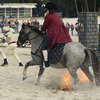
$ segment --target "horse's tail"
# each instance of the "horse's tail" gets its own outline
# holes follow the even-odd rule
[[[91,58],[93,70],[95,78],[95,82],[97,86],[100,86],[100,69],[98,57],[96,55],[93,51],[89,49],[85,49],[84,51],[86,52],[86,56],[89,56],[90,60]]]

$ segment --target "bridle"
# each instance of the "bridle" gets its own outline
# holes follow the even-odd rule
[[[40,47],[41,47],[44,41],[46,39],[46,35],[44,34],[44,37],[37,50],[35,51],[35,53],[32,52],[31,50],[31,54],[35,55],[35,56],[37,56],[37,57],[43,57],[37,54],[37,52],[40,50]],[[25,39],[26,37],[28,37],[29,42],[33,39],[34,39],[40,36],[40,34],[36,35],[36,36],[29,39],[29,36],[31,34],[31,32],[33,32],[34,31],[34,29],[31,30],[28,33],[24,35],[24,37],[21,39],[23,41],[23,39]],[[24,34],[24,31],[23,30],[25,30],[24,29],[21,31],[21,34],[23,33]],[[26,45],[22,47],[25,47]],[[23,32],[22,31],[23,31]],[[43,34],[43,33],[42,33]],[[26,42],[25,42],[26,43]]]
[[[24,36],[21,40],[22,40],[27,37],[29,38],[30,33],[34,31],[34,29],[31,30],[26,34]],[[29,40],[29,41],[38,37],[40,34],[38,34],[38,35],[30,39]],[[22,32],[21,31],[21,33],[22,33]],[[23,31],[23,33],[24,33],[24,32]]]

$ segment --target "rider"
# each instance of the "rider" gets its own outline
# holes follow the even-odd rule
[[[23,66],[23,65],[20,60],[16,53],[16,44],[14,38],[12,34],[14,31],[14,29],[10,28],[10,29],[7,27],[3,27],[4,33],[2,34],[6,37],[6,41],[8,44],[9,45],[5,48],[4,48],[2,52],[1,52],[4,58],[4,62],[1,66],[9,65],[8,64],[7,59],[5,53],[9,51],[10,50],[11,50],[14,56],[17,60],[19,62],[19,66]]]
[[[45,18],[43,25],[41,28],[42,31],[45,31],[47,28],[47,38],[44,42],[43,46],[42,51],[44,57],[43,68],[45,64],[45,67],[49,67],[48,56],[47,48],[54,48],[52,47],[56,44],[65,43],[72,42],[72,40],[68,32],[68,31],[62,22],[61,23],[60,16],[55,13],[54,10],[57,10],[56,4],[55,6],[53,3],[47,3],[46,7],[45,5],[46,10],[48,13]],[[47,43],[48,45],[48,46],[46,45]]]

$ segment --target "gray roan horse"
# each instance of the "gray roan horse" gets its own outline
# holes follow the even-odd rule
[[[95,79],[95,82],[97,86],[100,86],[100,71],[99,62],[97,57],[93,51],[85,47],[81,44],[77,42],[71,42],[66,44],[65,45],[63,51],[63,53],[61,59],[55,64],[50,64],[51,67],[56,68],[67,68],[70,74],[73,78],[74,80],[74,84],[76,84],[79,80],[76,72],[78,68],[82,68],[81,69],[86,75],[91,82],[93,82],[93,75],[90,73],[89,68],[90,63],[92,66],[93,71]],[[31,45],[31,52],[32,60],[26,63],[23,73],[23,79],[24,81],[27,77],[26,75],[27,69],[28,67],[34,65],[41,65],[43,61],[41,57],[41,53],[39,52],[41,48],[41,46],[43,43],[44,38],[45,34],[44,34],[40,31],[37,29],[36,28],[32,29],[32,26],[26,25],[23,24],[22,27],[21,32],[20,30],[19,35],[17,43],[18,46],[23,46],[24,43],[28,40],[30,41]],[[36,84],[39,84],[40,80],[41,77],[44,71],[44,68],[42,67],[40,67]]]

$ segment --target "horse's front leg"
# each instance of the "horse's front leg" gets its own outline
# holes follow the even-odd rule
[[[38,75],[38,77],[35,85],[38,85],[40,81],[40,79],[44,71],[43,65],[41,65],[40,68]]]
[[[34,61],[32,60],[27,63],[25,65],[23,73],[23,79],[24,81],[27,77],[26,75],[27,71],[27,68],[32,65],[34,64],[32,62]]]

